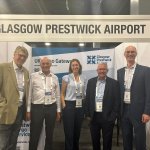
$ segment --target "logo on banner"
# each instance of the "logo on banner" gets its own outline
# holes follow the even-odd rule
[[[111,61],[112,60],[110,56],[106,56],[94,55],[88,55],[87,58],[87,64],[97,64],[103,62],[105,62],[106,63]]]
[[[97,60],[96,56],[87,56],[87,64],[97,64]]]

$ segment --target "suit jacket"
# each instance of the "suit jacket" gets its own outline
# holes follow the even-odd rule
[[[15,121],[18,109],[19,101],[19,93],[18,89],[16,76],[15,73],[12,62],[10,63],[6,63],[0,64],[0,124],[11,124]],[[24,102],[26,105],[26,101],[28,96],[29,83],[28,85],[29,79],[29,74],[27,70],[23,67],[24,75],[24,81],[25,91]]]
[[[132,81],[131,86],[131,95],[130,93],[131,98],[130,111],[130,115],[131,117],[139,120],[140,121],[141,121],[143,112],[145,114],[146,114],[150,115],[150,70],[148,67],[139,65],[137,63],[135,70]],[[125,89],[124,85],[125,67],[120,69],[119,69],[117,73],[117,77],[120,85],[121,97],[121,115],[123,114],[124,106],[124,95]]]
[[[107,77],[106,78],[106,83],[104,92],[103,103],[102,114],[105,120],[110,121],[115,121],[119,113],[120,99],[119,92],[119,83],[115,80],[111,78]],[[86,116],[92,118],[95,110],[95,104],[96,86],[98,76],[89,80],[87,86],[86,95],[85,110]]]

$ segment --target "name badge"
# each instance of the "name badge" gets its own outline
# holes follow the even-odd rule
[[[130,91],[125,91],[124,96],[124,102],[126,103],[130,103]]]
[[[50,104],[51,98],[51,92],[45,92],[45,104]]]
[[[102,112],[102,110],[103,104],[101,100],[101,102],[99,101],[97,102],[96,103],[96,112]]]
[[[96,110],[94,111],[98,112],[102,112],[103,104],[102,97],[96,97]]]
[[[76,108],[82,107],[82,95],[78,95],[80,96],[76,96]]]

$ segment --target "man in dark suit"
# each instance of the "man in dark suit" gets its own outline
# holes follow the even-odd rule
[[[102,129],[103,145],[103,150],[111,150],[112,144],[112,139],[113,129],[115,122],[116,119],[119,113],[119,104],[120,100],[119,95],[119,83],[115,80],[106,76],[106,75],[108,71],[107,65],[106,63],[105,63],[98,64],[97,70],[98,76],[91,79],[88,82],[86,94],[86,116],[90,121],[90,128],[92,140],[93,148],[93,150],[100,150],[101,148],[100,139],[101,135],[101,131]]]
[[[149,121],[150,117],[150,72],[148,67],[142,66],[136,63],[135,59],[137,55],[137,51],[135,47],[133,46],[128,46],[125,50],[124,55],[126,59],[127,63],[127,66],[118,70],[118,80],[120,85],[121,93],[121,120],[122,126],[123,142],[124,150],[132,150],[133,148],[133,134],[135,138],[135,144],[136,150],[146,150],[146,138],[145,123]]]

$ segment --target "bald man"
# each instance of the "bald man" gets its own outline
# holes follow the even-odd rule
[[[57,76],[53,74],[50,70],[51,64],[52,66],[51,60],[46,57],[40,59],[40,63],[41,71],[31,74],[29,96],[27,112],[28,110],[28,118],[29,120],[31,116],[30,135],[29,150],[37,150],[37,148],[39,140],[43,125],[43,121],[45,120],[45,128],[46,134],[45,145],[45,149],[43,150],[52,150],[53,131],[54,131],[55,122],[56,118],[58,121],[60,118],[60,91],[59,84]]]
[[[148,67],[142,66],[136,63],[135,59],[137,55],[137,51],[136,47],[135,47],[131,45],[131,46],[126,47],[124,54],[124,55],[126,59],[127,63],[126,67],[119,69],[117,73],[121,91],[121,121],[122,125],[123,143],[124,150],[132,150],[133,148],[133,134],[135,138],[135,144],[136,150],[146,150],[146,138],[145,123],[149,121],[150,119],[150,72]]]

